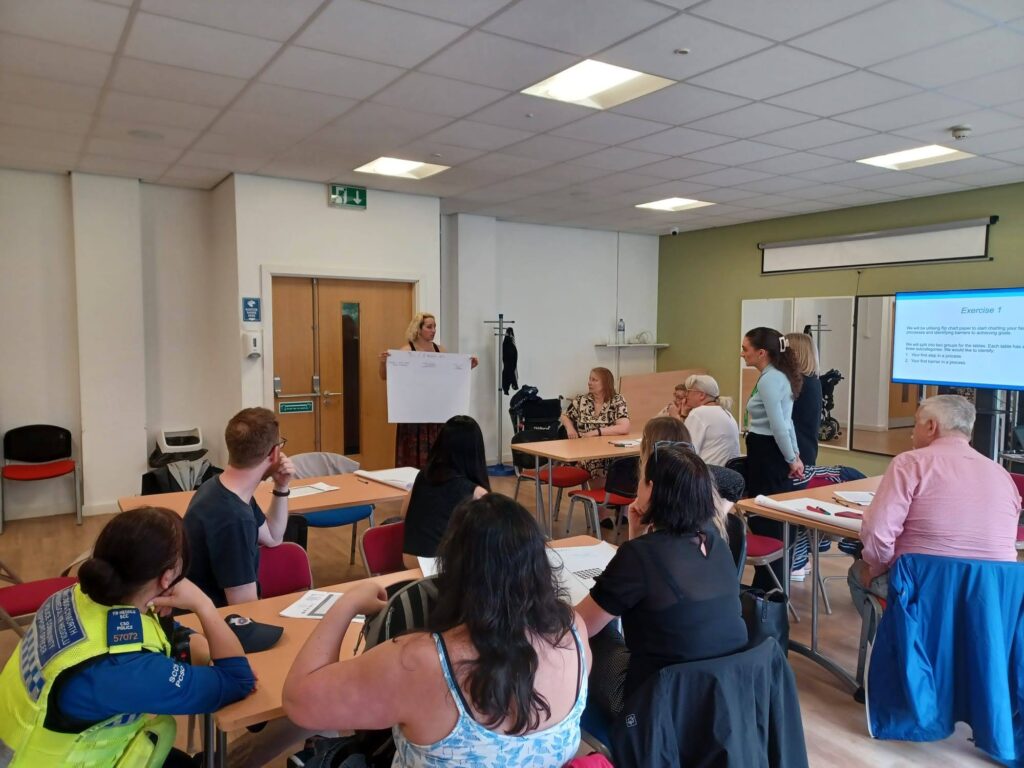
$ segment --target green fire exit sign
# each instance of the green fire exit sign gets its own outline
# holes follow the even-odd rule
[[[330,207],[352,208],[360,210],[365,210],[367,206],[367,192],[365,188],[359,187],[329,184],[329,197],[328,202]]]

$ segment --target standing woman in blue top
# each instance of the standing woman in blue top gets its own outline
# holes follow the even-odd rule
[[[747,496],[766,495],[792,490],[792,479],[802,478],[804,470],[793,421],[793,405],[802,388],[803,379],[794,354],[784,336],[772,328],[758,327],[746,332],[742,342],[742,356],[746,364],[759,370],[761,374],[747,403],[748,429],[747,435],[746,492]],[[755,517],[751,519],[750,527],[755,533],[782,539],[783,523]],[[776,585],[764,567],[758,567],[753,583],[755,587],[769,589]],[[778,578],[782,581],[781,559],[772,564]]]

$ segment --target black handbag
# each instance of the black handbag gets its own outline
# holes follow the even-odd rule
[[[740,594],[743,618],[748,630],[748,648],[758,645],[768,636],[775,639],[784,653],[788,654],[789,634],[788,598],[780,589],[774,589],[766,593],[763,589],[743,589]]]

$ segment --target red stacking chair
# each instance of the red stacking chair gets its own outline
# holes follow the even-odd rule
[[[68,575],[74,565],[81,561],[84,557],[74,562],[62,571],[59,577],[48,578],[27,582],[22,581],[10,568],[0,561],[0,580],[8,582],[11,586],[0,586],[0,629],[10,628],[20,635],[24,635],[23,627],[31,622],[36,612],[49,597],[60,590],[77,583],[77,578]]]
[[[365,568],[370,576],[375,576],[405,570],[403,558],[404,529],[405,524],[403,519],[396,522],[376,526],[365,531],[360,542],[360,547]]]
[[[3,437],[4,465],[0,471],[0,484],[9,481],[31,482],[50,479],[73,474],[77,522],[82,525],[82,507],[77,463],[72,458],[72,442],[70,430],[51,425],[28,425],[9,430]],[[2,533],[5,515],[6,493],[0,493],[0,533]]]
[[[260,547],[260,557],[258,578],[261,590],[261,598],[273,597],[310,589],[312,585],[312,576],[307,553],[301,546],[293,542],[285,542],[275,547]]]
[[[516,485],[513,498],[517,500],[521,483],[525,480],[545,484],[551,483],[558,491],[555,499],[552,520],[557,520],[563,489],[585,486],[591,478],[590,473],[581,467],[558,465],[551,471],[549,461],[543,460],[539,474],[536,469],[534,456],[516,452],[514,447],[517,443],[528,442],[538,442],[547,440],[558,439],[557,434],[542,430],[524,430],[511,438],[513,464],[517,477]],[[543,510],[537,509],[537,514],[541,518]]]
[[[620,508],[627,507],[635,501],[638,481],[638,460],[635,456],[615,460],[609,468],[605,485],[603,489],[571,491],[566,524],[566,536],[569,533],[574,505],[579,500],[586,506],[588,530],[595,530],[597,537],[601,536],[599,521],[599,507],[616,509],[616,519],[617,523]]]

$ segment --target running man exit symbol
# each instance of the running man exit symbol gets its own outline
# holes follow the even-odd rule
[[[328,206],[347,208],[361,210],[365,210],[367,205],[367,192],[365,188],[333,184],[329,184]]]

